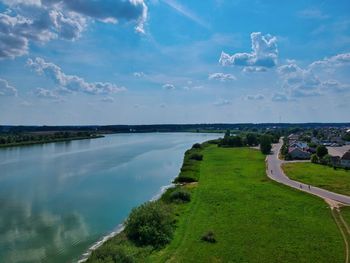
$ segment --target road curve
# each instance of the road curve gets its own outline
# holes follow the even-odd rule
[[[286,176],[281,167],[281,166],[284,161],[280,160],[278,156],[283,143],[281,139],[278,143],[273,145],[272,154],[267,156],[266,160],[267,162],[267,173],[268,177],[275,181],[294,188],[320,197],[324,199],[330,199],[345,204],[350,205],[350,196],[347,196],[339,194],[319,188],[312,186],[311,185],[309,189],[309,185],[296,181],[292,180]]]

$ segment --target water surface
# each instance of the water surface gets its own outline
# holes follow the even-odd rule
[[[95,242],[103,236],[114,230],[126,217],[132,208],[152,198],[160,190],[161,186],[168,185],[178,173],[181,166],[184,152],[194,143],[216,138],[220,135],[212,134],[178,133],[153,133],[151,134],[127,134],[109,135],[104,138],[8,148],[0,149],[0,261],[9,263],[26,262],[73,262]]]

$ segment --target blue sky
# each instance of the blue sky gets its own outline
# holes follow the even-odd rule
[[[350,117],[350,1],[237,1],[214,0],[210,1],[152,0],[94,0],[0,0],[0,124],[38,124],[42,125],[89,124],[209,123],[268,122],[348,122]]]

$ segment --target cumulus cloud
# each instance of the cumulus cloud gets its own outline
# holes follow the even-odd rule
[[[135,31],[144,33],[144,25],[147,19],[147,7],[144,0],[121,0],[117,1],[113,0],[26,0],[1,0],[9,8],[4,12],[0,14],[0,59],[17,57],[28,53],[29,46],[31,42],[44,43],[56,38],[71,40],[75,40],[79,38],[87,26],[89,22],[97,20],[106,23],[116,23],[120,21],[132,22],[136,23]]]
[[[162,87],[167,90],[175,90],[176,89],[174,85],[172,84],[166,83],[168,84],[164,84]]]
[[[62,69],[53,63],[47,62],[44,59],[36,57],[34,60],[30,59],[27,60],[27,65],[34,70],[40,75],[44,74],[51,79],[58,85],[62,88],[73,92],[81,92],[89,94],[108,94],[120,92],[126,89],[111,83],[105,82],[87,82],[82,78],[78,76],[65,74]]]
[[[208,79],[211,80],[218,80],[222,82],[231,81],[236,80],[236,77],[235,76],[231,74],[219,73],[211,73],[213,74],[209,74]]]
[[[305,97],[316,96],[321,94],[320,89],[322,83],[320,79],[309,69],[303,69],[294,63],[290,63],[292,64],[287,64],[279,67],[277,70],[281,79],[283,84],[283,88],[293,97]]]
[[[224,66],[232,65],[237,66],[248,67],[252,68],[256,67],[261,68],[271,68],[277,65],[277,61],[278,55],[277,42],[277,38],[268,34],[263,36],[261,32],[252,32],[251,35],[252,51],[249,53],[236,53],[232,55],[222,52],[219,61],[220,64]]]
[[[265,95],[259,94],[255,95],[249,95],[245,98],[248,100],[252,100],[255,101],[264,100],[265,97],[263,96]]]
[[[294,98],[317,96],[324,94],[327,92],[343,92],[350,91],[350,85],[342,83],[335,79],[328,79],[320,78],[325,75],[319,69],[319,67],[323,68],[325,67],[336,68],[336,66],[343,66],[349,64],[350,66],[350,54],[341,54],[316,61],[304,68],[299,67],[293,60],[289,63],[281,66],[276,69],[282,82],[282,86],[287,96]],[[280,101],[280,96],[276,96],[276,101]]]
[[[338,67],[343,66],[350,65],[350,53],[343,53],[331,57],[316,61],[310,64],[309,68],[324,67]]]
[[[17,89],[9,84],[7,80],[3,79],[0,78],[0,96],[17,96]]]

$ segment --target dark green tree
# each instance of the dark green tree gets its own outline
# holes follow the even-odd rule
[[[246,139],[247,145],[252,146],[254,146],[258,144],[258,139],[256,134],[252,133],[249,133],[246,135]]]
[[[268,154],[270,153],[272,148],[271,141],[271,137],[267,135],[264,135],[260,136],[260,149],[263,154]]]
[[[316,149],[316,153],[319,158],[320,159],[321,159],[326,155],[328,154],[328,149],[323,145],[319,145]]]

